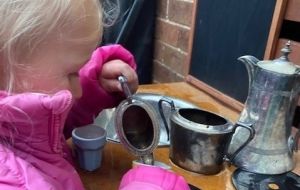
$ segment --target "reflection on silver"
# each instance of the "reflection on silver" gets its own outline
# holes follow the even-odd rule
[[[96,124],[106,129],[107,133],[107,140],[108,140],[112,142],[120,143],[118,136],[115,130],[114,116],[115,114],[115,108],[111,108],[113,109],[106,109],[101,112],[95,119],[95,124]],[[158,103],[160,99],[164,98],[164,97],[174,101],[175,108],[198,108],[197,106],[193,104],[183,100],[178,99],[173,97],[160,95],[159,94],[143,93],[137,93],[132,96],[135,96],[151,105],[156,110],[158,114],[159,112]],[[160,126],[160,138],[158,146],[160,147],[163,146],[168,146],[170,145],[170,141],[168,139],[167,133],[162,119],[160,115],[157,119],[158,119]],[[163,111],[166,117],[169,126],[170,126],[169,117],[170,119],[171,113],[171,109],[169,104],[164,102],[163,105]]]

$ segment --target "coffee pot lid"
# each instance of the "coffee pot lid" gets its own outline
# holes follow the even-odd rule
[[[291,44],[289,40],[281,50],[282,56],[274,60],[271,60],[261,61],[257,63],[259,67],[263,68],[264,69],[282,74],[284,74],[291,75],[296,73],[299,72],[300,68],[291,62],[289,60],[288,56],[292,51],[290,47]]]

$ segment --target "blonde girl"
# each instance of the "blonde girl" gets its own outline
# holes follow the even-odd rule
[[[138,83],[134,59],[130,53],[119,45],[114,45],[97,48],[102,36],[102,9],[98,0],[0,0],[0,134],[0,189],[10,190],[19,189],[30,189],[80,190],[84,188],[77,173],[72,165],[72,160],[65,139],[69,137],[72,129],[92,122],[94,117],[103,109],[117,105],[123,97],[121,87],[117,80],[118,75],[123,75],[127,78],[132,91],[136,91]]]

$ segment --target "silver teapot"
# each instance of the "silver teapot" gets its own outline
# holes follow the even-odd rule
[[[281,51],[283,55],[279,58],[274,60],[268,60],[260,61],[256,58],[252,56],[243,56],[238,59],[246,65],[249,77],[249,87],[248,96],[243,110],[240,115],[239,122],[243,123],[247,123],[251,125],[255,131],[255,136],[235,157],[232,161],[238,168],[255,173],[266,174],[281,174],[292,170],[295,165],[295,161],[293,157],[293,153],[297,148],[299,134],[299,130],[295,136],[291,135],[293,117],[299,96],[300,82],[300,68],[289,61],[288,54],[291,52],[290,45],[289,41]],[[228,150],[229,154],[237,149],[245,140],[250,135],[248,131],[242,128],[238,128],[235,132]]]

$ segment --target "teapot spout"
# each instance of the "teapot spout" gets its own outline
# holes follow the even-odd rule
[[[254,75],[255,69],[257,65],[257,64],[259,61],[256,57],[249,55],[245,55],[247,56],[242,56],[238,58],[238,60],[244,63],[246,67],[248,73],[249,81],[249,90],[250,90]]]

